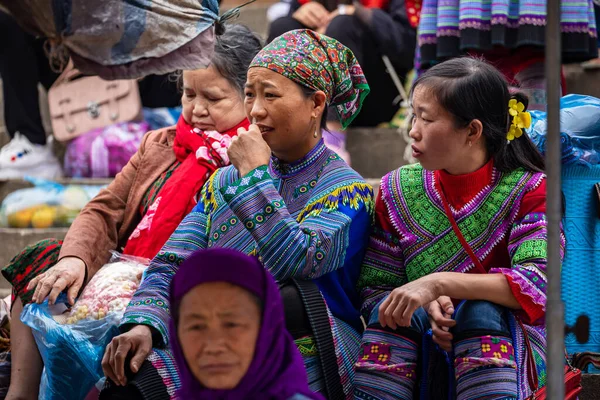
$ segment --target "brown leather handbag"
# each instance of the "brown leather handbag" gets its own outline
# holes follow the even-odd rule
[[[91,130],[104,127],[121,122],[127,122],[140,120],[142,115],[142,107],[137,80],[121,80],[107,81],[95,76],[84,76],[70,63],[52,86],[48,93],[49,108],[54,137],[59,141],[69,141]]]

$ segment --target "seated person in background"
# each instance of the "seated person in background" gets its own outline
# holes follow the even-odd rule
[[[301,356],[291,336],[286,329],[282,301],[277,284],[270,273],[262,265],[258,259],[230,249],[210,249],[197,251],[181,265],[171,284],[170,299],[172,315],[169,331],[171,347],[180,372],[182,386],[178,393],[180,399],[293,400],[323,399],[320,395],[313,394],[308,388],[307,377]]]
[[[289,15],[275,20],[269,28],[268,42],[288,31],[304,28],[312,29],[338,40],[352,51],[363,69],[371,90],[370,96],[365,100],[361,114],[353,121],[352,126],[372,127],[391,120],[398,109],[398,105],[393,103],[399,93],[390,76],[382,59],[384,55],[389,57],[397,75],[402,79],[412,69],[416,40],[416,28],[410,24],[407,9],[411,6],[404,0],[364,0],[350,4],[335,0],[312,1],[302,0],[292,0]],[[332,150],[338,151],[348,161],[345,151],[345,138],[340,125],[334,114],[329,112],[327,125],[332,134],[325,132],[324,137],[327,144],[332,143]]]
[[[600,58],[597,57],[589,61],[582,63],[582,67],[585,69],[600,69]],[[600,25],[600,2],[594,0],[594,10],[596,26],[596,29],[599,29]],[[600,50],[600,35],[597,39],[597,46]]]
[[[43,364],[30,329],[19,318],[24,305],[32,301],[42,303],[48,295],[51,304],[63,290],[67,290],[69,301],[73,303],[80,290],[109,259],[111,249],[140,257],[152,259],[180,222],[196,204],[196,196],[210,174],[218,168],[230,164],[225,151],[239,127],[249,127],[243,105],[243,92],[247,68],[261,47],[260,39],[247,28],[240,25],[226,26],[225,33],[216,40],[215,52],[210,66],[204,69],[183,72],[182,115],[177,125],[146,134],[138,151],[111,184],[87,205],[73,223],[64,240],[45,240],[29,247],[15,257],[2,272],[13,287],[13,307],[11,312],[12,380],[7,399],[37,399]]]
[[[107,376],[120,385],[128,383],[123,364],[138,372],[134,379],[145,380],[140,365],[169,346],[168,323],[170,317],[169,286],[180,264],[196,250],[216,247],[236,249],[246,254],[257,255],[264,266],[281,285],[294,279],[313,282],[327,305],[324,330],[333,337],[338,364],[331,368],[343,387],[345,396],[351,396],[354,373],[353,364],[358,354],[359,337],[363,327],[358,310],[357,278],[368,240],[372,217],[373,189],[338,156],[324,145],[321,134],[327,103],[335,107],[346,126],[357,114],[368,87],[360,66],[350,51],[338,41],[309,30],[296,30],[275,39],[256,56],[248,70],[245,93],[246,116],[255,121],[248,130],[242,129],[227,151],[233,165],[218,169],[206,183],[197,206],[182,222],[148,267],[144,279],[125,312],[121,327],[123,334],[114,338],[107,348],[103,365]],[[296,338],[307,350],[303,355],[312,391],[325,391],[319,355],[314,349],[316,340],[308,335]]]
[[[547,22],[546,11],[547,1],[513,0],[459,0],[450,2],[441,0],[422,0],[422,6],[415,15],[418,21],[418,58],[415,62],[419,70],[424,70],[446,60],[468,54],[472,56],[482,57],[502,72],[512,90],[521,92],[528,96],[530,110],[545,110],[547,102],[546,95],[545,64],[545,30]],[[597,57],[598,53],[596,24],[592,0],[561,0],[561,7],[563,11],[560,16],[561,38],[561,58],[563,63],[581,62]],[[566,94],[566,85],[563,75],[562,84],[562,95]]]

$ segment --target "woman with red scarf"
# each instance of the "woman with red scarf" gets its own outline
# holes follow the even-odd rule
[[[216,169],[230,164],[226,151],[238,129],[250,127],[244,109],[244,86],[248,66],[261,47],[260,40],[247,28],[237,25],[226,26],[225,31],[215,43],[215,53],[210,65],[204,69],[182,72],[182,114],[176,126],[147,133],[138,151],[111,184],[87,205],[73,223],[64,241],[49,239],[30,246],[12,260],[2,273],[13,286],[12,330],[12,379],[7,399],[25,398],[30,399],[37,398],[43,364],[30,329],[21,322],[19,317],[24,305],[33,302],[42,303],[47,297],[52,304],[61,292],[66,291],[71,305],[82,288],[109,259],[111,249],[131,255],[152,259],[182,220],[195,207],[198,193],[207,179]]]

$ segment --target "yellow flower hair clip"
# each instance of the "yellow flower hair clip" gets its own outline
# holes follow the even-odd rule
[[[509,114],[513,117],[511,125],[507,134],[507,139],[509,144],[513,140],[522,136],[523,132],[523,129],[529,128],[531,124],[531,114],[525,111],[525,105],[521,102],[519,102],[515,99],[511,99],[509,102]]]

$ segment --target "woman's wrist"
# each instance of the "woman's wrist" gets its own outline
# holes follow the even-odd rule
[[[240,178],[242,178],[246,176],[256,169],[266,165],[267,164],[262,164],[260,165],[240,166],[240,168],[238,169],[240,176]]]
[[[80,264],[84,267],[86,267],[86,264],[84,260],[79,257],[75,256],[68,255],[61,258],[57,261],[57,263],[63,260],[68,260],[71,262]]]
[[[446,273],[442,272],[434,273],[426,276],[433,288],[433,292],[437,298],[444,295],[447,295],[447,289],[446,285],[449,278]]]

